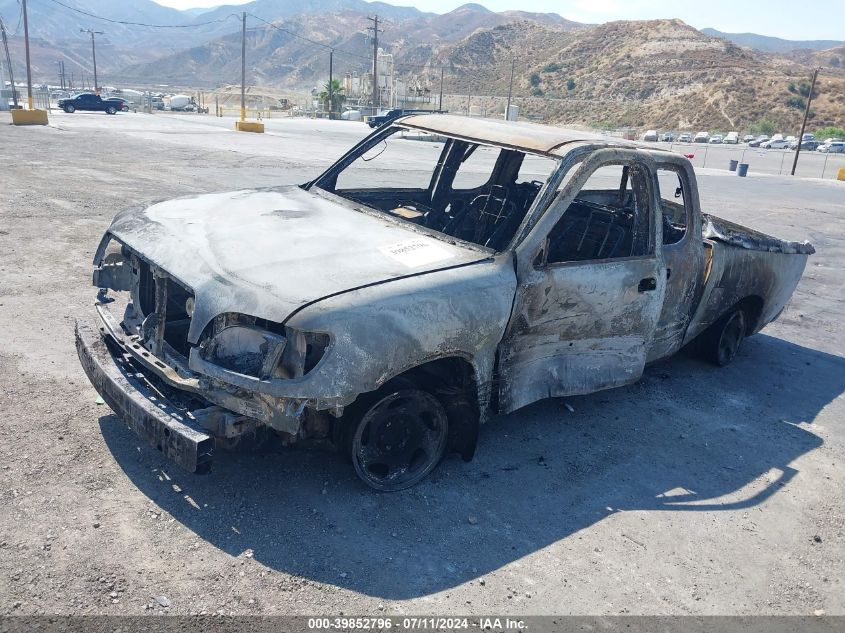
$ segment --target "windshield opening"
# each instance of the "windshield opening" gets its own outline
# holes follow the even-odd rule
[[[362,148],[358,154],[330,169],[314,184],[321,189],[436,232],[499,251],[507,247],[543,186],[558,165],[559,160],[502,147],[487,145],[453,138],[433,137],[396,126],[386,137]]]

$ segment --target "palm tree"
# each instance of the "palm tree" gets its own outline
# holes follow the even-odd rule
[[[329,110],[331,117],[331,114],[339,111],[346,99],[343,88],[339,80],[333,78],[330,83],[327,81],[322,92],[318,96],[325,109]]]

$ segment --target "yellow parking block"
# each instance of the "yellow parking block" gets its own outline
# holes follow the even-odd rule
[[[837,180],[844,181],[845,181],[845,168],[839,168],[837,176]]]
[[[235,129],[238,131],[252,132],[257,133],[264,133],[264,124],[258,122],[240,121],[236,121],[235,125]]]
[[[11,109],[13,125],[48,125],[48,114],[46,110],[36,110]]]

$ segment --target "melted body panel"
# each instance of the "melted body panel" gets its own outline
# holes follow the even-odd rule
[[[489,256],[482,250],[448,243],[412,230],[410,226],[358,211],[295,186],[273,190],[251,190],[175,199],[143,209],[131,209],[117,215],[108,232],[195,292],[196,302],[188,340],[194,344],[211,319],[224,312],[238,312],[281,323],[295,310],[317,299],[354,288],[433,270],[470,263]]]
[[[812,248],[809,244],[786,242],[701,213],[692,165],[682,157],[607,138],[554,128],[443,116],[423,116],[400,119],[399,126],[561,157],[558,167],[538,192],[509,245],[498,252],[412,224],[423,211],[403,220],[323,192],[294,187],[242,191],[178,199],[118,214],[95,257],[95,286],[125,292],[139,305],[127,308],[122,323],[103,308],[112,298],[97,294],[103,334],[124,357],[173,388],[239,415],[220,418],[265,424],[292,437],[302,434],[309,411],[341,416],[345,407],[404,372],[439,360],[456,358],[471,368],[472,396],[479,421],[498,411],[510,411],[545,397],[587,393],[636,381],[646,363],[671,355],[741,302],[754,301],[753,332],[777,317],[794,291]],[[548,259],[554,230],[597,165],[621,162],[646,179],[632,189],[652,212],[647,232],[631,219],[631,244],[642,248],[625,256],[599,250],[580,261]],[[690,195],[687,233],[681,241],[664,247],[656,168],[670,162],[685,174]],[[586,191],[580,204],[600,215],[602,191]],[[338,164],[350,162],[384,131],[377,132],[347,153]],[[288,357],[301,360],[298,371],[276,371]],[[309,347],[320,341],[320,354],[306,369]],[[107,253],[112,236],[125,247]],[[639,216],[620,205],[620,218]]]

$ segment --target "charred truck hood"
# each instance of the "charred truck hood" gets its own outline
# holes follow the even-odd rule
[[[233,312],[282,323],[295,311],[318,300],[358,288],[483,260],[491,256],[487,251],[441,240],[385,217],[351,208],[327,195],[318,195],[295,186],[261,190],[248,190],[173,199],[144,208],[131,208],[116,216],[100,249],[112,235],[134,252],[190,289],[195,295],[194,313],[187,340],[195,344],[206,325],[218,314]]]

